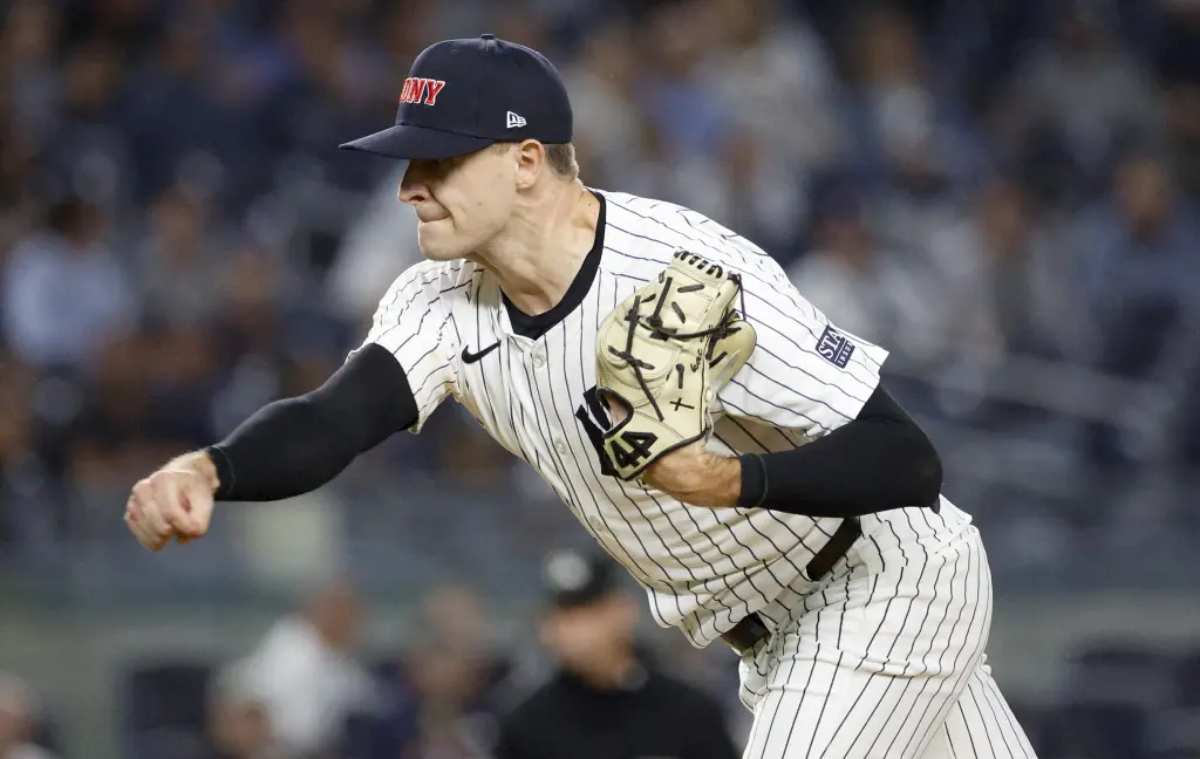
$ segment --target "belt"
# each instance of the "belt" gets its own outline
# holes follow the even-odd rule
[[[805,567],[807,575],[813,582],[822,579],[845,554],[861,534],[861,527],[858,519],[852,517],[844,520],[834,534]],[[740,620],[734,627],[720,636],[739,656],[750,650],[770,632],[757,612],[753,612]]]

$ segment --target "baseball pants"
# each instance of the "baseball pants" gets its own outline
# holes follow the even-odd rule
[[[755,717],[743,759],[1036,759],[1033,749],[993,679],[984,654],[992,615],[992,587],[986,555],[976,527],[964,524],[955,534],[899,546],[894,552],[853,549],[818,590],[801,595],[784,592],[763,615],[781,624],[740,661],[741,699]]]

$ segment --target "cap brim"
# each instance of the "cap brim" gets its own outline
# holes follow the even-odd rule
[[[441,159],[467,154],[491,145],[494,140],[412,125],[398,125],[340,145],[340,149],[355,150],[400,159]]]

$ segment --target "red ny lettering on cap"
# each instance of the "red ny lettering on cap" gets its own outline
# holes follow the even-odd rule
[[[408,77],[404,81],[399,100],[403,103],[419,103],[423,101],[425,105],[434,106],[438,95],[446,85],[445,81],[419,77]]]

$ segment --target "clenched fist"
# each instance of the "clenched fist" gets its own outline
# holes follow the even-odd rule
[[[130,530],[142,545],[153,551],[161,550],[173,537],[181,543],[203,536],[208,530],[213,508],[213,496],[219,483],[215,468],[207,453],[200,451],[178,457],[134,485],[127,503],[124,518]]]

